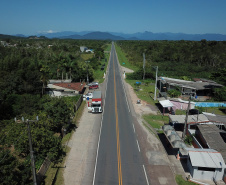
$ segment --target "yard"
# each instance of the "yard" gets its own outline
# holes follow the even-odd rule
[[[168,116],[156,115],[149,114],[147,115],[143,115],[143,119],[150,125],[155,129],[157,130],[161,130],[161,129],[164,124],[168,124],[169,120],[169,117]]]

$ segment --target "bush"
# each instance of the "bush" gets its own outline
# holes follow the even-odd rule
[[[214,91],[214,100],[219,101],[225,101],[226,99],[226,87],[221,87],[223,88],[215,88]]]
[[[172,89],[168,91],[169,96],[172,97],[178,97],[182,94],[181,93],[180,91],[175,89]]]
[[[193,137],[189,135],[188,137],[187,135],[184,141],[186,144],[191,145],[192,145],[193,138],[191,138]]]

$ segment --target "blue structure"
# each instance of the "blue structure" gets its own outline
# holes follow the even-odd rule
[[[226,103],[211,102],[195,102],[195,106],[200,107],[226,107]]]

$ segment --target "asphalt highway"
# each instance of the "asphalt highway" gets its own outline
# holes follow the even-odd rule
[[[145,167],[144,167],[140,151],[139,144],[136,138],[135,130],[133,125],[132,116],[128,104],[122,81],[118,63],[115,48],[113,43],[112,45],[107,82],[106,94],[104,102],[104,108],[99,141],[98,146],[96,162],[94,173],[93,181],[93,185],[147,185],[149,184],[147,179]]]

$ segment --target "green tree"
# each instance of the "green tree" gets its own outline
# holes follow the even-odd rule
[[[29,164],[19,162],[10,152],[9,150],[2,150],[0,153],[0,167],[1,165],[0,172],[0,181],[2,185],[6,185],[10,184],[14,185],[25,184],[29,184],[32,182],[31,177],[31,173],[30,166],[27,165]]]
[[[214,91],[214,100],[219,101],[225,101],[226,99],[226,87],[221,87],[223,88],[215,88]]]
[[[70,120],[71,111],[69,109],[67,105],[64,101],[63,99],[59,98],[52,98],[50,102],[44,104],[44,110],[48,116],[49,117],[50,117],[54,124],[53,131],[60,132],[63,125],[67,124]]]
[[[182,94],[181,93],[179,90],[175,89],[172,89],[166,92],[168,93],[170,97],[178,97]]]
[[[42,95],[44,95],[45,91],[45,87],[47,86],[49,79],[50,69],[48,65],[46,65],[42,64],[40,69],[41,75],[40,79],[42,82]]]
[[[215,73],[214,71],[211,75],[211,79],[212,79],[220,83],[221,83],[221,84],[226,86],[226,68],[220,68],[222,69],[218,69]]]

